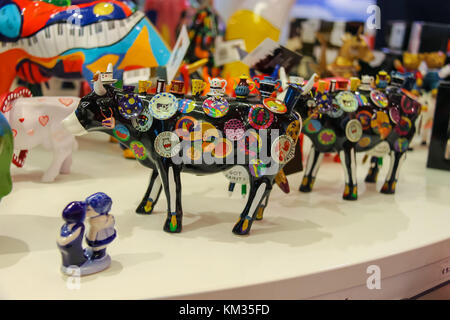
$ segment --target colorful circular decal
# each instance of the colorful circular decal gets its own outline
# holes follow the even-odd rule
[[[128,141],[130,137],[130,133],[127,127],[121,124],[119,124],[115,126],[113,130],[113,135],[119,140],[124,142]]]
[[[254,105],[250,108],[248,118],[250,125],[254,128],[259,130],[261,129],[265,129],[269,128],[273,121],[274,120],[274,116],[272,112],[265,108],[261,105]]]
[[[234,183],[242,184],[246,184],[250,181],[248,172],[245,167],[239,165],[235,165],[237,166],[234,166],[230,169],[224,172],[225,177],[231,182]]]
[[[362,126],[363,130],[366,130],[370,128],[371,121],[372,115],[369,111],[364,110],[357,113],[356,118],[358,119]]]
[[[322,126],[319,120],[308,118],[305,122],[303,127],[306,132],[312,134],[319,132],[322,127]]]
[[[233,149],[233,145],[229,140],[225,138],[221,138],[215,145],[214,149],[212,151],[212,156],[216,157],[217,158],[225,158],[229,155],[230,155]]]
[[[281,101],[275,98],[272,98],[268,97],[270,98],[265,98],[263,101],[264,106],[274,113],[283,114],[287,112],[287,108],[285,104]]]
[[[396,124],[400,121],[400,110],[396,107],[391,107],[389,110],[389,115],[392,121]]]
[[[195,101],[194,101],[190,99],[182,99],[178,101],[178,111],[180,111],[182,113],[189,113],[194,109],[196,105]]]
[[[364,148],[370,145],[371,141],[371,138],[368,136],[364,136],[358,141],[358,145],[363,148]]]
[[[416,100],[412,99],[405,95],[403,96],[402,96],[400,105],[401,105],[402,110],[407,114],[416,114],[418,111],[420,107],[420,105]]]
[[[262,146],[262,140],[257,132],[253,130],[249,130],[248,132],[249,133],[244,136],[244,138],[238,141],[238,151],[245,154],[246,155],[255,156]]]
[[[373,90],[372,92],[371,90],[370,96],[372,101],[377,107],[382,108],[386,108],[388,105],[388,100],[385,94],[382,92],[378,90]]]
[[[137,117],[141,113],[143,109],[143,105],[142,101],[137,94],[125,94],[119,101],[118,110],[120,114],[123,118],[128,119],[128,120]]]
[[[293,120],[288,126],[286,130],[286,135],[290,136],[293,140],[295,142],[296,142],[300,133],[301,127],[301,125],[300,120]]]
[[[335,99],[337,104],[340,108],[346,112],[353,112],[357,110],[358,106],[358,102],[354,95],[349,91],[341,91],[336,95]]]
[[[334,144],[336,140],[336,136],[335,132],[331,129],[324,129],[320,131],[318,135],[318,139],[319,143],[325,146],[333,145]]]
[[[368,105],[368,100],[366,96],[358,92],[356,94],[355,92],[355,97],[358,102],[358,104],[360,107]]]
[[[383,111],[379,111],[373,116],[375,116],[371,121],[371,126],[374,132],[379,135],[381,139],[385,139],[390,134],[392,129],[391,125],[389,121],[389,118],[386,113],[382,112]]]
[[[180,146],[179,137],[175,133],[168,131],[164,131],[159,134],[156,138],[154,142],[154,146],[157,153],[161,156],[166,158],[170,158],[176,155],[180,150]]]
[[[266,164],[265,164],[259,159],[252,159],[250,162],[249,166],[250,172],[255,178],[260,177],[264,175],[266,171]]]
[[[408,148],[409,144],[409,141],[405,138],[398,138],[394,143],[394,150],[398,152],[406,152]]]
[[[236,119],[231,119],[226,122],[224,126],[225,132],[226,137],[231,140],[234,141],[240,140],[244,135],[245,133],[245,125],[240,120]]]
[[[227,100],[225,98],[216,96],[217,97],[212,97],[205,99],[202,106],[205,113],[206,114],[211,117],[215,118],[219,118],[225,116],[229,109],[229,104]]]
[[[136,159],[141,160],[145,160],[147,157],[147,152],[145,146],[139,141],[134,141],[130,143],[130,149],[133,153]]]
[[[319,109],[321,112],[326,111],[328,110],[331,104],[331,99],[328,93],[319,93],[316,97],[316,104]]]
[[[155,118],[161,120],[165,120],[171,117],[177,112],[178,108],[177,100],[175,96],[169,93],[164,92],[156,95],[150,100],[149,107],[150,114]]]
[[[180,118],[179,118],[175,125],[175,130],[176,134],[184,140],[186,139],[190,139],[191,135],[191,134],[196,128],[198,123],[196,119],[192,117],[188,116],[184,116]]]
[[[149,112],[145,107],[144,109],[138,117],[132,119],[131,122],[134,128],[139,131],[144,132],[148,131],[150,128],[152,124],[153,120],[153,118]]]
[[[352,119],[346,124],[345,131],[347,139],[351,142],[357,142],[361,138],[363,131],[363,129],[361,123],[356,119]]]
[[[330,109],[327,113],[329,117],[333,118],[337,118],[341,117],[344,113],[344,110],[338,107],[333,106]]]
[[[409,118],[402,116],[398,124],[394,127],[394,131],[400,136],[405,136],[410,132],[412,125],[412,124]]]
[[[284,164],[291,160],[295,155],[295,144],[293,139],[289,136],[285,135],[280,135],[282,136],[277,137],[273,143],[271,147],[271,153],[272,157],[277,163]]]

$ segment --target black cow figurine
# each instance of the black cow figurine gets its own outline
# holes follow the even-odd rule
[[[316,90],[310,90],[310,94],[301,96],[295,108],[304,120],[302,131],[312,140],[312,146],[309,154],[303,179],[300,188],[301,192],[311,192],[320,164],[325,152],[338,152],[345,173],[345,189],[343,195],[344,200],[357,200],[357,186],[355,152],[367,152],[375,156],[365,182],[376,182],[378,170],[378,158],[385,154],[390,153],[390,168],[385,182],[380,193],[394,194],[400,167],[406,156],[406,152],[415,132],[415,121],[419,115],[421,107],[414,96],[402,88],[402,79],[393,78],[391,84],[384,89],[375,89],[371,88],[372,77],[363,76],[361,81],[357,78],[351,78],[350,90],[347,89],[348,83],[346,79],[343,83],[331,79],[329,91],[325,90],[327,83],[320,80]]]
[[[182,231],[182,218],[181,187],[180,172],[186,172],[201,175],[223,172],[230,181],[237,183],[248,183],[250,187],[248,201],[233,229],[234,234],[247,235],[258,212],[263,210],[268,198],[277,172],[294,156],[295,144],[301,129],[301,120],[298,114],[292,111],[302,91],[292,87],[286,104],[273,98],[262,100],[258,97],[229,98],[215,92],[213,96],[188,96],[178,92],[165,92],[161,90],[154,95],[118,89],[102,81],[102,74],[97,73],[94,77],[94,90],[86,96],[82,98],[76,111],[64,121],[65,127],[75,134],[83,134],[87,131],[101,131],[115,137],[124,145],[131,149],[139,162],[143,165],[153,170],[147,192],[137,209],[139,213],[151,213],[163,187],[167,200],[167,218],[163,227],[166,232],[177,233]],[[164,87],[158,83],[158,88]]]

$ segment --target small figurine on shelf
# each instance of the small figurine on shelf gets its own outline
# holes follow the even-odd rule
[[[62,217],[65,222],[61,229],[57,240],[57,244],[62,256],[62,263],[61,270],[64,274],[71,275],[76,274],[82,276],[102,271],[109,267],[111,263],[111,258],[106,253],[106,247],[116,238],[116,231],[114,228],[114,217],[108,213],[111,208],[112,202],[111,198],[105,194],[99,192],[90,196],[84,201],[75,201],[68,204],[63,211]],[[89,247],[84,249],[82,244],[85,231],[85,227],[84,222],[87,217],[90,227],[86,236],[86,241]]]
[[[85,201],[87,205],[86,211],[86,215],[89,219],[89,224],[90,226],[88,234],[86,236],[86,240],[89,247],[86,251],[86,255],[92,260],[106,260],[109,266],[111,259],[106,253],[106,248],[116,237],[116,230],[114,229],[115,221],[114,216],[110,215],[109,212],[111,210],[112,202],[111,198],[107,195],[105,193],[99,192],[88,197]],[[102,263],[106,265],[106,262]]]
[[[386,89],[386,88],[390,82],[391,78],[390,77],[386,71],[382,70],[383,71],[379,71],[376,77],[375,84],[376,82],[376,87],[379,89]]]

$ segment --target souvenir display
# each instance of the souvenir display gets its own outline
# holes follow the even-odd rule
[[[137,159],[142,165],[154,169],[146,195],[136,211],[147,214],[152,212],[145,209],[149,203],[152,209],[156,202],[154,194],[158,194],[162,186],[166,194],[168,209],[164,230],[172,233],[181,232],[183,211],[181,207],[180,172],[187,168],[189,172],[200,174],[222,172],[239,165],[250,175],[254,176],[250,180],[250,191],[247,205],[233,229],[234,233],[240,235],[248,234],[257,214],[262,218],[262,212],[278,171],[292,158],[301,125],[298,115],[294,112],[274,113],[262,105],[244,104],[222,95],[225,81],[218,79],[210,79],[211,87],[210,96],[203,102],[203,113],[198,109],[188,115],[179,112],[179,105],[175,96],[169,93],[161,92],[153,96],[147,94],[142,96],[143,109],[148,100],[148,108],[153,118],[150,131],[135,131],[129,124],[129,120],[119,111],[120,103],[117,97],[126,93],[108,84],[103,84],[101,77],[96,77],[94,84],[94,91],[80,100],[78,109],[63,121],[76,135],[91,131],[101,131],[111,135],[130,135],[128,139],[122,139],[121,143],[133,150]],[[115,125],[118,129],[105,128],[99,120],[102,116],[101,102],[108,98],[111,117],[115,117]],[[270,134],[261,135],[252,128],[276,128],[280,134],[277,141],[273,142]],[[265,147],[272,151],[272,163],[265,163],[259,157],[259,152]],[[189,99],[183,95],[179,99]],[[160,179],[163,184],[156,184]]]
[[[29,83],[44,83],[52,76],[66,79],[83,78],[90,80],[97,70],[105,70],[109,63],[113,64],[115,76],[121,80],[124,72],[130,68],[149,68],[166,65],[169,59],[170,51],[154,27],[141,11],[135,11],[135,5],[127,1],[108,0],[102,1],[77,1],[75,6],[70,5],[70,1],[62,5],[56,5],[50,1],[14,0],[3,2],[0,6],[0,10],[5,13],[0,23],[2,48],[0,50],[1,65],[0,94],[7,92],[16,76]]]
[[[3,94],[0,98],[0,109],[11,127],[14,139],[14,150],[20,150],[19,156],[13,156],[13,163],[19,167],[23,166],[26,154],[26,151],[39,145],[51,146],[54,154],[54,158],[52,163],[42,177],[42,181],[47,182],[51,182],[61,173],[66,174],[70,172],[70,168],[72,161],[72,151],[77,144],[74,137],[62,125],[62,121],[65,117],[74,112],[80,100],[78,97],[31,97],[30,91],[24,87],[20,87],[11,92]],[[100,116],[103,120],[106,117]]]
[[[279,80],[274,80],[274,79],[270,77],[266,77],[265,76],[263,80],[259,80],[261,79],[255,77],[253,80],[255,83],[257,89],[260,93],[263,99],[271,96],[274,91],[278,90],[281,86],[281,81]]]
[[[70,276],[83,276],[99,272],[108,268],[111,263],[111,258],[106,252],[107,246],[112,243],[116,237],[115,222],[114,216],[109,213],[112,205],[112,201],[110,197],[103,193],[99,192],[87,197],[85,201],[74,201],[68,204],[63,210],[62,217],[65,222],[61,228],[59,236],[57,238],[57,247],[61,253],[62,259],[61,272]],[[84,235],[87,246],[83,247],[83,241]],[[85,227],[85,222],[88,222],[88,231]]]
[[[11,162],[13,155],[13,133],[5,117],[0,112],[0,199],[9,194],[12,188],[12,184],[10,172],[10,168]]]
[[[344,200],[357,200],[357,187],[355,173],[355,152],[364,152],[380,147],[382,151],[371,154],[375,157],[381,157],[388,152],[391,158],[390,169],[385,184],[381,190],[382,193],[394,193],[400,165],[405,157],[408,146],[415,132],[415,122],[420,113],[420,104],[412,95],[406,94],[401,87],[402,83],[392,83],[385,93],[378,90],[367,90],[372,79],[366,76],[357,89],[369,93],[371,100],[367,105],[358,103],[351,92],[337,90],[326,93],[318,92],[315,97],[317,104],[315,111],[312,115],[307,102],[311,97],[302,94],[295,108],[305,120],[303,128],[303,132],[313,141],[305,172],[300,188],[301,192],[311,192],[324,152],[338,151],[345,174],[346,182],[343,196]],[[330,121],[323,114],[330,115],[324,105],[329,100],[328,96],[332,97],[341,108],[348,108],[351,114],[344,113],[339,117],[331,117],[334,121]],[[379,160],[375,159],[376,164],[370,168],[366,182],[376,182]],[[303,89],[307,89],[313,85],[314,74]],[[400,110],[396,105],[404,105]]]
[[[223,79],[215,78],[211,79],[209,79],[210,88],[208,94],[206,95],[211,96],[221,96],[225,94],[225,89],[227,85],[227,81]]]

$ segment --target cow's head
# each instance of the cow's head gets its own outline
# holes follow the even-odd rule
[[[113,112],[116,108],[117,103],[115,89],[110,85],[104,85],[102,82],[99,71],[94,76],[94,80],[93,91],[81,99],[77,108],[73,114],[72,114],[63,121],[64,126],[74,135],[82,135],[87,133],[87,131],[98,131],[106,129],[102,124],[103,121],[108,118],[114,116]]]
[[[299,112],[302,118],[306,119],[308,115],[308,109],[314,107],[315,107],[315,102],[314,97],[312,93],[312,90],[315,82],[318,76],[314,73],[308,81],[306,85],[303,86],[303,91],[294,108],[296,110],[295,111]]]

